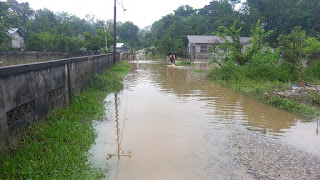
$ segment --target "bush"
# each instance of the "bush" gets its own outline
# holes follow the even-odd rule
[[[221,67],[216,67],[211,70],[211,77],[215,80],[225,80],[227,81],[232,80],[240,80],[244,79],[244,75],[243,68],[239,66],[239,67],[237,66],[233,63],[229,63]]]
[[[275,95],[271,97],[268,102],[272,105],[273,105],[281,109],[288,111],[290,111],[296,114],[301,114],[307,117],[311,118],[319,115],[319,112],[314,108],[308,105],[300,103],[290,99],[286,98],[282,98],[276,95]]]
[[[319,61],[315,63],[311,66],[307,67],[304,71],[306,78],[306,80],[312,81],[315,80],[319,80],[320,78],[320,61]]]

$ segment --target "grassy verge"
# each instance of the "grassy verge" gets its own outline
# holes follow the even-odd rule
[[[27,130],[25,136],[16,146],[8,148],[0,160],[0,179],[98,179],[104,176],[100,170],[94,169],[87,161],[87,152],[96,138],[92,124],[92,120],[100,118],[104,115],[103,100],[107,94],[121,90],[123,87],[122,80],[123,76],[129,72],[130,66],[128,62],[120,62],[101,75],[94,75],[92,84],[89,89],[74,97],[70,106],[65,109],[57,110],[51,114],[48,118],[33,125]]]
[[[282,82],[274,80],[275,81],[261,80],[253,80],[243,77],[242,73],[236,72],[229,73],[225,72],[218,72],[221,71],[217,69],[213,69],[210,74],[211,78],[216,81],[220,84],[229,88],[237,91],[243,94],[256,97],[261,101],[265,103],[290,112],[294,113],[298,115],[306,118],[311,119],[317,116],[320,116],[320,110],[315,107],[318,99],[313,96],[312,95],[310,103],[297,100],[289,98],[285,98],[278,95],[274,92],[280,92],[288,90],[290,87],[289,83]],[[226,77],[231,75],[234,77]]]

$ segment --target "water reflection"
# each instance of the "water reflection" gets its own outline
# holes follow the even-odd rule
[[[119,118],[118,101],[118,97],[117,93],[114,94],[115,102],[114,100],[115,110],[115,119],[117,135],[116,134],[117,141],[116,139],[117,143],[117,150],[116,154],[108,154],[108,159],[106,160],[108,160],[113,157],[117,157],[119,163],[119,161],[121,156],[126,156],[130,158],[131,158],[131,156],[130,152],[127,154],[123,154],[121,150],[121,146],[120,137],[123,137],[119,135],[121,131],[119,124]]]

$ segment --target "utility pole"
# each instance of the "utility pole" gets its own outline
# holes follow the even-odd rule
[[[106,25],[104,25],[105,37],[106,48],[105,46],[106,52],[108,50],[107,43],[107,34]]]
[[[116,63],[116,33],[117,35],[116,30],[116,0],[114,0],[114,36],[113,51],[113,63]]]

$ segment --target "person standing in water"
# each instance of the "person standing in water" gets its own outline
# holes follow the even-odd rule
[[[175,61],[175,56],[172,52],[169,57],[171,64],[172,65]]]

